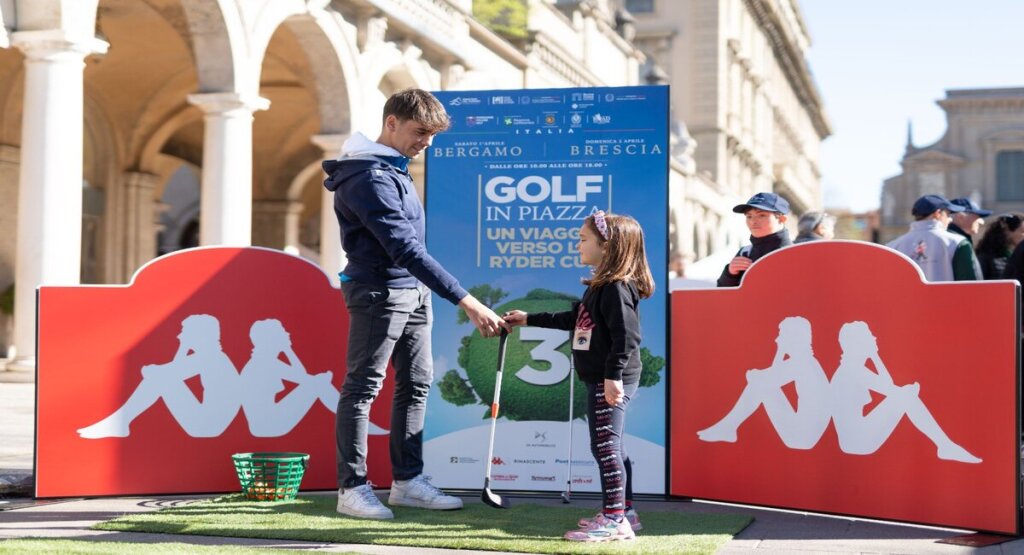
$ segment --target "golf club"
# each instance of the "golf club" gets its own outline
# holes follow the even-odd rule
[[[571,475],[572,459],[573,427],[574,391],[574,381],[575,381],[572,351],[572,332],[570,332],[569,376],[569,410],[568,425],[569,429],[568,440],[568,449],[566,481],[566,489],[561,495],[562,501],[567,504],[571,502],[572,473]]]
[[[505,355],[508,332],[502,327],[500,337],[495,387],[491,409],[491,424],[489,438],[484,486],[480,499],[486,504],[494,508],[509,508],[508,500],[490,490],[491,469],[493,457],[494,441],[499,405],[499,401]]]

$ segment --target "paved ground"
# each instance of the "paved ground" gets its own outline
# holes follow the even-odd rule
[[[34,420],[34,385],[27,376],[0,371],[0,540],[21,537],[55,537],[139,543],[176,542],[209,545],[239,545],[272,547],[302,550],[345,551],[373,554],[426,554],[457,553],[461,555],[484,552],[400,548],[214,537],[106,532],[88,529],[92,524],[128,513],[154,510],[201,499],[205,496],[81,499],[37,502],[30,497]],[[1024,553],[1024,538],[983,548],[974,548],[937,543],[941,539],[963,535],[963,531],[884,523],[859,519],[701,502],[642,501],[641,510],[742,513],[754,517],[754,522],[719,552],[725,554],[765,555],[801,553],[872,553],[901,554]],[[597,500],[574,499],[573,504],[597,508]],[[532,499],[531,502],[560,504],[559,499]],[[467,502],[475,502],[474,495],[466,497]]]

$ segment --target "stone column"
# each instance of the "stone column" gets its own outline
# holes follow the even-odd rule
[[[334,197],[333,193],[324,189],[322,193],[321,220],[320,265],[329,275],[333,284],[339,285],[338,273],[343,269],[347,262],[346,258],[341,246],[340,230],[334,210]],[[341,146],[350,135],[344,134],[331,134],[329,135],[316,135],[311,138],[312,142],[323,150],[323,160],[338,158]]]
[[[228,92],[190,94],[187,101],[203,110],[205,125],[201,184],[200,245],[251,246],[252,216],[252,124],[254,111],[269,109],[269,101],[261,97]]]
[[[90,37],[75,37],[61,30],[17,31],[12,36],[12,45],[25,54],[25,79],[22,124],[17,237],[15,315],[15,358],[7,367],[12,370],[35,370],[36,329],[35,290],[39,285],[71,285],[80,283],[80,265],[83,175],[84,59],[88,54],[105,52],[108,46],[106,42]]]
[[[253,210],[256,223],[253,240],[254,245],[262,246],[297,253],[299,244],[298,232],[299,226],[299,219],[303,210],[302,202],[291,200],[260,200],[254,202]]]
[[[124,210],[122,232],[124,243],[124,264],[121,270],[122,281],[127,281],[142,266],[154,258],[157,252],[157,224],[159,219],[158,208],[160,201],[153,196],[158,184],[158,176],[150,173],[131,171],[123,175]]]
[[[7,208],[0,211],[0,230],[10,230],[10,233],[0,233],[0,295],[14,282],[16,250],[17,211],[11,207],[18,206],[18,185],[20,148],[0,143],[0,205]],[[13,351],[13,316],[0,311],[0,359],[6,358],[9,347]],[[4,363],[0,363],[1,371]]]

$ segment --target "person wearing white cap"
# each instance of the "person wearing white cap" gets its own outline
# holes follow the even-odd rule
[[[960,235],[948,231],[947,227],[951,221],[951,213],[963,212],[965,208],[950,201],[939,195],[929,194],[918,198],[912,208],[912,214],[916,221],[911,224],[909,232],[890,242],[887,246],[902,253],[912,259],[921,269],[927,281],[960,281],[981,279],[976,259],[971,242]]]

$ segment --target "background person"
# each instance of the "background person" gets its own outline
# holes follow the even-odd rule
[[[810,211],[803,214],[800,218],[797,225],[798,231],[798,236],[792,241],[796,244],[819,240],[831,240],[835,237],[834,228],[837,218],[821,211]]]
[[[962,236],[972,243],[978,235],[981,228],[984,224],[984,219],[992,214],[992,211],[983,209],[974,201],[966,197],[960,197],[949,201],[953,204],[964,208],[962,211],[952,213],[952,220],[947,229],[949,231]]]
[[[917,199],[912,208],[912,215],[915,219],[907,233],[891,241],[887,246],[904,254],[917,263],[928,281],[956,281],[981,279],[980,272],[971,243],[962,236],[947,231],[947,227],[951,220],[950,214],[964,211],[964,207],[953,204],[942,196],[929,194]]]
[[[773,251],[793,244],[785,224],[790,208],[787,200],[773,193],[763,192],[754,195],[746,203],[735,206],[732,212],[744,214],[747,226],[751,233],[751,245],[742,247],[734,258],[724,269],[717,282],[718,287],[735,287],[739,285],[743,275],[753,262]]]
[[[987,280],[1003,279],[1006,266],[1015,248],[1024,236],[1024,227],[1020,216],[1013,214],[1003,214],[991,221],[986,228],[975,248],[976,255],[981,269],[983,278]]]

